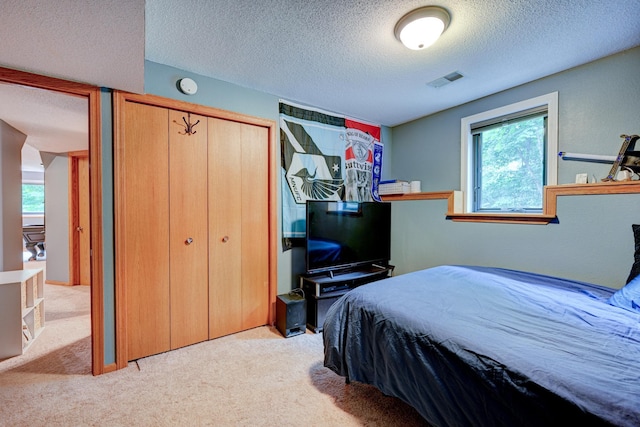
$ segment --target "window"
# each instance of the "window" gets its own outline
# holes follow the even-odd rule
[[[542,112],[529,114],[511,119],[499,119],[499,122],[479,127],[472,126],[474,170],[473,183],[473,212],[487,211],[542,211],[543,187],[546,183],[545,166],[547,132],[546,131],[547,113],[546,108]]]
[[[462,119],[462,173],[461,182],[465,200],[465,212],[541,213],[543,208],[543,185],[556,185],[557,178],[557,92],[471,116]]]
[[[23,214],[44,214],[44,185],[42,184],[22,183],[22,210]]]

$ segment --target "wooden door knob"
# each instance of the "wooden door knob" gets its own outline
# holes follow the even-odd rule
[[[189,244],[193,243],[193,239],[190,237],[185,240],[185,245],[191,245]]]
[[[224,236],[222,239],[223,244],[224,243],[228,242],[229,238],[228,236]]]

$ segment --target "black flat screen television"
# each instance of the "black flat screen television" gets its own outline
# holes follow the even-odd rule
[[[391,203],[367,202],[312,201],[307,201],[306,210],[306,269],[309,274],[346,269],[363,265],[372,264],[387,266],[390,259],[391,211]]]

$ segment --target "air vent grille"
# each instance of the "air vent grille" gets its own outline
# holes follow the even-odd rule
[[[447,75],[427,83],[428,86],[436,88],[439,88],[452,82],[460,79],[464,76],[462,74],[456,71]]]

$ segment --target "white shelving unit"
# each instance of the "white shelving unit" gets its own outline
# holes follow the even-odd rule
[[[45,321],[44,296],[44,278],[42,269],[32,269],[0,272],[0,360],[23,354],[38,336],[44,327]]]

